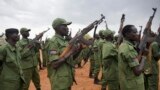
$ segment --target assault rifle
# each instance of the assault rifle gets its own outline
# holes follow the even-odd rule
[[[142,26],[138,26],[140,27],[139,36],[139,40],[138,45],[140,43],[141,39],[141,38]]]
[[[122,32],[123,27],[125,19],[125,14],[122,14],[120,25],[118,33],[119,34],[118,37],[117,41],[117,45],[118,47],[121,43],[123,39]]]
[[[36,36],[27,46],[28,48],[32,48],[36,42],[40,40],[42,38],[43,34],[47,32],[50,28],[48,28],[48,29],[42,32],[37,35]]]
[[[151,16],[150,17],[143,32],[143,36],[138,47],[139,49],[139,57],[138,57],[140,61],[141,55],[142,57],[143,52],[146,48],[147,41],[149,38],[149,36],[151,32],[151,28],[152,22],[156,12],[157,8],[152,8],[153,12],[153,15]]]
[[[95,21],[85,28],[77,35],[70,40],[67,47],[66,47],[62,53],[61,52],[60,58],[62,58],[66,57],[67,54],[71,52],[71,51],[74,46],[78,41],[79,40],[86,34],[95,27],[97,26],[102,22],[105,17],[101,14],[101,18],[100,19]]]
[[[106,29],[107,31],[108,29],[108,25],[106,20],[104,21]]]

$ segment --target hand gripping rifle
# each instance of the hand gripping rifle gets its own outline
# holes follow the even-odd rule
[[[42,38],[43,34],[47,32],[50,28],[48,28],[48,29],[42,32],[37,35],[36,36],[27,46],[28,48],[32,48],[36,42]]]
[[[138,46],[140,51],[139,52],[139,57],[138,55],[139,61],[141,57],[143,53],[143,52],[146,48],[147,41],[151,32],[151,28],[152,22],[156,12],[157,8],[152,8],[153,12],[153,13],[152,17],[151,15],[148,22],[147,23],[145,28],[143,32],[143,36],[140,42],[139,46]]]
[[[120,25],[118,33],[119,34],[118,37],[117,41],[117,45],[118,47],[121,43],[123,39],[122,32],[123,27],[125,19],[125,14],[122,14]]]
[[[79,39],[80,39],[91,30],[102,22],[105,17],[101,14],[101,18],[100,19],[95,21],[85,28],[77,35],[70,40],[67,47],[66,47],[62,53],[61,52],[60,58],[64,58],[66,54],[68,54],[70,51],[74,46],[74,44],[76,44]]]

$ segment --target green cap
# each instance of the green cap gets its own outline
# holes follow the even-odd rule
[[[104,30],[102,34],[106,37],[110,35],[114,35],[115,33],[115,32],[108,29],[109,30]]]
[[[100,30],[99,33],[99,35],[103,33],[104,30]]]
[[[73,22],[68,22],[64,19],[60,18],[57,18],[53,21],[52,26],[54,28],[55,28],[60,25],[69,25]]]
[[[29,29],[28,29],[24,27],[20,29],[20,33],[27,32],[31,30]]]

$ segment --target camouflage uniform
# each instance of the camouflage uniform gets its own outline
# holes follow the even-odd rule
[[[155,57],[158,57],[160,54],[160,49],[158,43],[154,41],[153,43],[152,41],[152,45],[151,43],[150,48],[152,53],[151,60],[149,60],[148,64],[147,62],[148,67],[149,68],[145,70],[151,71],[150,72],[150,73],[146,75],[145,73],[145,89],[148,90],[158,90],[158,62],[157,64],[158,59]]]
[[[49,75],[48,76],[50,80],[51,84],[51,89],[54,90],[70,90],[71,87],[73,83],[74,79],[74,68],[71,66],[74,66],[74,61],[73,63],[72,57],[69,58],[62,64],[56,69],[53,68],[50,64],[50,62],[54,63],[57,60],[59,60],[59,57],[60,55],[63,51],[66,46],[67,46],[68,42],[69,41],[67,41],[61,36],[57,34],[56,34],[49,40],[48,47],[48,51],[47,49],[49,57],[48,72]],[[71,24],[70,22],[66,22],[64,19],[58,18],[54,20],[52,25],[53,27],[53,28],[59,25],[64,24]]]
[[[25,82],[22,69],[20,63],[21,58],[20,53],[17,47],[14,47],[9,44],[10,43],[5,43],[7,44],[0,47],[0,62],[2,62],[2,71],[0,73],[0,90],[22,90],[22,84]]]
[[[137,61],[133,61],[134,58],[136,58],[138,54],[136,50],[134,49],[134,45],[130,42],[126,40],[124,40],[122,44],[119,46],[118,55],[118,69],[119,75],[120,89],[123,90],[144,90],[144,83],[143,74],[141,74],[138,76],[135,75],[132,68],[139,65],[139,62]]]
[[[110,41],[108,41],[106,40],[104,44],[102,46],[102,66],[103,64],[102,73],[103,74],[102,77],[103,75],[102,82],[102,88],[104,88],[105,90],[107,83],[108,85],[108,90],[119,90],[119,86],[118,75],[118,52],[115,45]],[[103,33],[106,38],[109,35],[113,35],[114,33],[110,30],[105,30]]]
[[[30,49],[31,48],[25,47],[32,41],[29,39],[22,38],[21,40],[17,42],[17,44],[19,47],[20,53],[21,51],[21,56],[22,58],[20,62],[21,62],[22,70],[23,68],[24,75],[26,82],[27,83],[23,85],[23,89],[26,90],[28,90],[30,83],[31,79],[32,80],[36,88],[37,89],[39,90],[40,88],[40,78],[37,66],[38,64],[38,62],[36,52],[38,52],[38,47],[37,49],[34,45],[34,47]],[[29,29],[23,28],[22,27],[21,32],[27,31]]]
[[[99,58],[99,54],[98,50],[99,40],[95,40],[94,43],[93,48],[94,52],[93,50],[94,54],[95,65],[94,68],[94,76],[97,77],[100,71],[101,62]]]

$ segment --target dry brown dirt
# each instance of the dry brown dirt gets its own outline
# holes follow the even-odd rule
[[[89,69],[89,62],[82,68],[80,68],[76,69],[75,77],[78,84],[79,85],[75,85],[75,83],[72,87],[72,90],[99,90],[102,88],[100,87],[102,86],[93,84],[93,79],[92,79],[88,77]],[[41,89],[44,90],[51,90],[50,88],[50,84],[48,79],[47,76],[47,70],[45,69],[46,70],[42,70],[38,73],[40,73],[41,85]],[[30,90],[35,90],[35,88],[32,82],[29,89]],[[160,72],[160,59],[158,62],[159,70],[159,74]],[[158,90],[160,90],[160,83],[159,81]],[[99,79],[101,76],[102,75],[99,75]],[[160,77],[160,73],[159,76]],[[160,82],[160,78],[159,79]]]
[[[88,77],[89,71],[89,62],[82,68],[80,68],[76,69],[75,77],[77,82],[77,86],[75,83],[72,87],[72,90],[100,90],[101,86],[99,85],[97,85],[93,84],[93,79],[92,79]],[[41,89],[44,90],[51,90],[49,80],[47,77],[47,70],[45,69],[46,70],[42,70],[38,73],[40,73],[41,85]],[[35,88],[32,82],[29,89],[30,90],[35,90]]]

